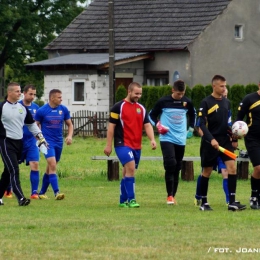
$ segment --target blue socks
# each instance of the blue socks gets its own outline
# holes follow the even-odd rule
[[[120,183],[120,204],[126,202],[127,200],[127,194],[125,186],[125,179],[123,178]]]
[[[229,203],[229,196],[228,183],[228,179],[223,179],[223,189],[225,193],[226,197],[226,202]]]
[[[45,173],[45,174],[43,175],[42,186],[41,190],[39,194],[45,194],[47,190],[50,183],[49,180],[49,175]]]
[[[127,193],[127,197],[129,202],[133,199],[135,199],[135,178],[133,177],[126,177],[124,178],[126,193]]]
[[[30,174],[31,188],[31,194],[37,194],[38,190],[39,182],[39,171],[35,171],[31,170]]]
[[[55,174],[49,174],[49,181],[51,185],[55,195],[59,192],[58,181],[57,175]]]

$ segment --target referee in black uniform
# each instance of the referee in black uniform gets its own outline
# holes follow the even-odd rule
[[[18,83],[13,82],[8,84],[7,91],[7,96],[5,100],[0,105],[0,151],[1,155],[4,165],[4,170],[1,177],[0,182],[0,205],[4,205],[2,198],[7,187],[11,183],[13,191],[17,198],[19,206],[25,206],[30,203],[30,199],[26,199],[21,188],[19,174],[19,166],[18,162],[20,158],[22,151],[23,126],[26,125],[32,134],[39,140],[40,144],[39,146],[43,144],[47,145],[45,140],[41,133],[41,131],[36,124],[31,114],[25,106],[18,102],[21,95],[21,89]]]
[[[256,91],[258,92],[251,93],[245,96],[241,102],[238,108],[238,112],[236,120],[242,121],[246,116],[246,122],[248,125],[249,130],[247,134],[244,138],[245,145],[247,149],[250,160],[253,166],[253,172],[251,176],[251,190],[250,205],[251,209],[260,210],[260,130],[259,132],[260,124],[260,90]],[[260,81],[258,85],[260,87]]]
[[[202,202],[199,210],[207,211],[212,209],[208,203],[207,199],[208,185],[209,180],[214,164],[215,166],[219,155],[227,167],[228,175],[229,203],[228,210],[236,211],[245,209],[246,205],[241,205],[235,198],[237,180],[236,171],[236,166],[235,161],[219,151],[219,145],[233,152],[235,147],[237,147],[237,140],[230,140],[230,136],[228,134],[228,130],[230,130],[231,124],[231,107],[230,102],[227,98],[223,98],[223,94],[226,88],[226,79],[220,75],[215,75],[212,80],[212,85],[213,91],[211,95],[203,99],[200,105],[198,116],[197,126],[201,129],[203,133],[200,150],[202,171],[201,184],[201,196]]]

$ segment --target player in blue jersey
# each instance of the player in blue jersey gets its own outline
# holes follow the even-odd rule
[[[185,84],[181,79],[174,82],[171,95],[160,98],[152,109],[149,114],[150,121],[152,125],[157,126],[158,131],[160,134],[160,143],[163,156],[163,161],[165,172],[165,179],[167,195],[167,204],[170,205],[176,204],[175,196],[177,191],[179,180],[179,174],[181,167],[181,163],[185,152],[186,138],[191,138],[194,128],[195,120],[196,116],[196,112],[192,103],[185,95],[184,97],[186,88]],[[187,114],[189,119],[189,130],[187,136]]]
[[[44,155],[47,161],[47,165],[46,172],[43,176],[42,185],[39,195],[39,199],[46,199],[47,197],[45,194],[48,188],[49,184],[51,184],[56,200],[60,200],[64,199],[65,195],[59,191],[58,180],[56,172],[57,170],[57,164],[60,160],[61,155],[63,146],[63,135],[62,131],[63,125],[63,121],[68,127],[68,134],[65,140],[66,144],[69,145],[72,143],[73,129],[73,125],[71,120],[69,111],[67,107],[61,104],[62,100],[62,92],[58,89],[52,89],[49,93],[49,102],[38,109],[35,116],[35,119],[38,125],[40,126],[48,144],[47,154]]]
[[[23,149],[22,156],[20,161],[21,163],[25,161],[26,161],[26,165],[29,165],[31,170],[30,172],[31,192],[31,199],[38,199],[39,173],[39,150],[36,144],[36,140],[35,138],[29,130],[27,126],[23,126]],[[30,112],[32,115],[34,119],[35,117],[36,112],[39,108],[39,106],[35,103],[33,101],[36,96],[36,87],[32,85],[28,85],[24,87],[23,93],[24,95],[23,100],[19,101],[22,104],[27,107],[27,108]]]

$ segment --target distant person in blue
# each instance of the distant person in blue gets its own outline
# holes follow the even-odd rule
[[[36,144],[36,140],[37,141],[33,135],[29,130],[27,126],[23,126],[23,147],[22,156],[20,161],[21,163],[25,161],[26,161],[26,165],[30,165],[30,170],[31,194],[30,198],[33,199],[38,199],[39,173],[39,150]],[[35,120],[35,116],[36,112],[39,108],[37,104],[33,102],[36,96],[36,87],[33,85],[26,85],[23,90],[23,99],[19,101],[21,104],[25,106],[29,110]]]
[[[58,184],[58,178],[56,173],[57,169],[57,164],[60,160],[61,155],[63,146],[63,123],[64,121],[68,128],[68,134],[65,140],[67,145],[72,145],[73,126],[68,108],[61,104],[62,100],[62,92],[58,89],[52,89],[49,93],[49,102],[38,109],[35,116],[35,119],[39,127],[40,126],[48,144],[47,154],[44,155],[47,161],[47,165],[46,172],[43,176],[42,185],[39,195],[39,199],[47,199],[46,192],[48,188],[49,184],[51,184],[54,194],[56,200],[60,200],[64,199],[65,195],[60,192]]]

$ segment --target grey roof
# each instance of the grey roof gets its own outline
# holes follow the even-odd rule
[[[96,66],[105,64],[109,62],[109,54],[107,53],[88,53],[86,54],[83,53],[79,54],[72,54],[58,57],[28,64],[25,66],[30,67],[52,66],[63,65],[94,65]],[[127,60],[127,59],[137,57],[148,54],[149,53],[115,53],[115,56],[114,61]]]
[[[227,7],[231,0],[116,0],[114,4],[115,51],[123,52],[143,51],[184,49]],[[108,0],[96,0],[90,4],[88,8],[84,11],[52,42],[44,49],[49,50],[70,50],[81,51],[84,49],[88,52],[108,52],[109,35],[108,32],[109,25],[108,20]]]

